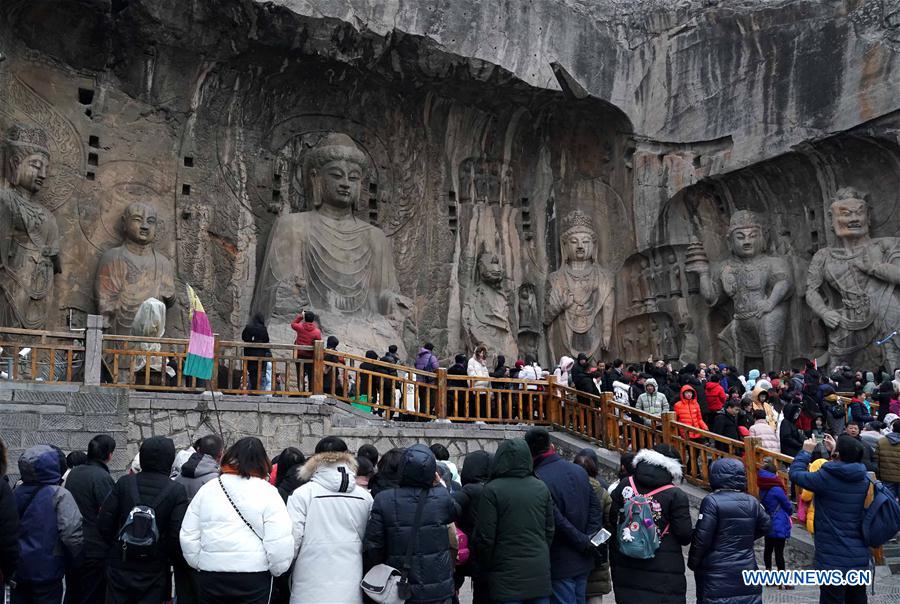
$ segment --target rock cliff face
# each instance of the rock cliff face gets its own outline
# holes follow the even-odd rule
[[[827,211],[838,189],[852,185],[869,196],[872,235],[893,236],[900,226],[900,4],[895,0],[794,1],[538,0],[451,3],[435,0],[221,0],[5,0],[0,8],[0,126],[22,123],[43,127],[50,138],[51,171],[39,200],[54,213],[61,233],[62,272],[56,279],[48,326],[58,326],[97,310],[93,283],[101,254],[122,241],[121,215],[136,200],[154,205],[159,217],[155,247],[174,262],[179,298],[168,319],[170,335],[186,328],[185,282],[197,289],[219,333],[233,338],[247,321],[274,222],[283,213],[315,210],[302,161],[329,132],[347,133],[363,151],[369,163],[354,216],[382,230],[392,245],[399,291],[410,300],[401,337],[409,350],[428,339],[446,356],[470,346],[480,333],[511,332],[490,344],[512,341],[546,361],[547,276],[565,266],[563,219],[577,208],[590,217],[596,235],[592,261],[615,274],[615,316],[607,355],[637,360],[652,354],[673,358],[696,347],[704,359],[726,354],[718,335],[735,313],[726,297],[709,312],[695,273],[685,270],[691,243],[700,242],[713,266],[730,256],[725,236],[731,214],[740,209],[756,210],[766,221],[768,254],[790,258],[795,286],[787,302],[791,319],[785,349],[790,359],[822,355],[828,348],[825,327],[805,306],[806,267],[816,250],[834,243]],[[493,305],[491,313],[466,312],[463,303],[477,295]],[[494,259],[487,289],[479,258]],[[748,345],[745,362],[763,359],[758,346]],[[496,321],[505,298],[507,321]]]

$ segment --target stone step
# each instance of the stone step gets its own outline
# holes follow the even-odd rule
[[[891,573],[896,575],[900,574],[900,556],[895,557],[885,557],[885,565],[890,569]]]

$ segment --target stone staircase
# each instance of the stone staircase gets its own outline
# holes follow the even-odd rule
[[[900,575],[900,538],[896,538],[884,546],[885,565],[890,569],[892,574]]]

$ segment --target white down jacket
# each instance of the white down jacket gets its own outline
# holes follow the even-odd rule
[[[232,474],[223,474],[220,480],[211,480],[201,487],[188,506],[180,532],[180,542],[184,558],[193,569],[214,572],[269,572],[277,577],[287,571],[293,559],[294,547],[290,518],[277,489],[266,481],[258,478],[245,478]],[[223,485],[240,513],[253,528],[247,526],[223,492]]]
[[[370,494],[355,483],[356,461],[351,454],[330,452],[314,455],[298,470],[301,479],[309,481],[294,491],[287,503],[288,512],[292,521],[295,547],[299,552],[292,576],[291,604],[323,604],[327,603],[362,604],[361,580],[363,575],[362,542],[373,500]]]

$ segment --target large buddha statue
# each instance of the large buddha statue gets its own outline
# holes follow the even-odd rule
[[[61,272],[59,229],[54,215],[34,198],[43,186],[48,176],[50,155],[47,137],[43,130],[16,125],[9,129],[3,142],[3,180],[0,184],[0,326],[33,329],[45,329],[53,293],[54,275]]]
[[[149,298],[155,298],[170,308],[175,301],[175,274],[171,261],[154,248],[158,221],[156,209],[146,203],[138,202],[128,206],[123,214],[122,221],[124,240],[122,245],[106,250],[99,263],[95,282],[95,294],[99,311],[111,333],[125,335],[130,334],[135,315],[142,303]]]
[[[368,158],[347,135],[331,133],[306,154],[303,163],[304,188],[313,208],[306,212],[285,214],[279,217],[272,228],[256,289],[254,309],[270,319],[270,335],[283,341],[294,340],[289,324],[301,310],[311,310],[318,315],[324,333],[335,335],[351,350],[385,350],[390,343],[402,346],[403,327],[412,302],[399,292],[390,243],[382,230],[356,217],[353,212],[361,193],[361,189],[368,167]]]
[[[817,251],[808,268],[806,299],[809,306],[822,320],[828,330],[828,349],[831,365],[872,366],[883,364],[891,369],[900,367],[900,336],[891,336],[900,324],[900,237],[871,238],[869,231],[869,210],[866,197],[855,189],[847,187],[838,190],[829,211],[837,244]],[[874,345],[880,340],[881,347]]]
[[[478,344],[485,344],[490,351],[512,356],[517,353],[518,347],[510,321],[511,314],[504,287],[505,273],[499,257],[491,251],[482,251],[477,259],[475,285],[468,299],[464,301],[462,316],[467,338],[468,349],[473,350]]]
[[[576,210],[567,215],[563,221],[563,231],[561,241],[564,264],[560,269],[549,275],[547,289],[544,323],[547,327],[547,340],[554,363],[562,356],[583,353],[598,359],[601,350],[609,350],[615,302],[613,273],[597,264],[597,241],[592,219],[580,211]]]
[[[762,357],[765,369],[783,369],[782,351],[784,338],[787,331],[788,299],[793,290],[791,267],[786,259],[767,252],[768,243],[764,226],[758,215],[751,211],[741,210],[732,214],[726,239],[732,256],[711,269],[701,243],[690,243],[688,251],[691,261],[685,270],[699,274],[700,293],[711,307],[730,299],[733,305],[733,319],[718,335],[725,358],[738,367],[745,367],[745,357]]]

